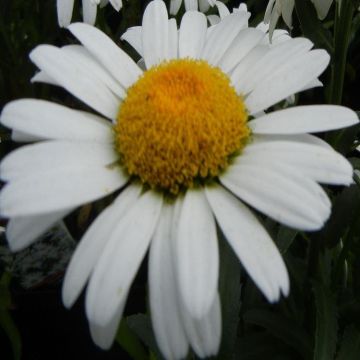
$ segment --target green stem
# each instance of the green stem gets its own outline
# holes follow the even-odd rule
[[[341,104],[342,100],[346,63],[348,51],[352,20],[354,8],[351,0],[342,0],[340,4],[336,2],[334,37],[334,54],[332,64],[332,70],[330,90],[329,103],[334,104]]]

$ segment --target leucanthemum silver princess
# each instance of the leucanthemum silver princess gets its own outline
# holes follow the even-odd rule
[[[270,46],[263,41],[266,34],[261,30],[248,27],[248,12],[239,10],[222,18],[218,24],[208,28],[205,15],[196,11],[185,12],[178,31],[174,18],[169,20],[165,4],[160,0],[154,0],[146,8],[141,27],[131,29],[123,36],[139,53],[144,62],[144,71],[105,34],[90,25],[79,23],[70,25],[69,30],[83,44],[61,47],[42,45],[32,51],[30,58],[41,70],[35,79],[61,86],[100,114],[74,110],[48,101],[25,99],[12,102],[5,107],[1,115],[0,123],[12,129],[15,141],[40,141],[14,151],[1,162],[1,178],[7,182],[0,195],[1,214],[11,219],[6,230],[10,248],[18,250],[28,245],[53,224],[77,207],[118,191],[116,199],[96,219],[82,238],[68,266],[63,287],[63,302],[68,307],[72,306],[87,284],[86,311],[93,340],[102,348],[110,347],[114,339],[131,284],[149,248],[149,284],[152,325],[160,349],[166,359],[179,359],[185,357],[190,346],[200,358],[217,354],[221,336],[221,314],[218,290],[219,260],[216,221],[244,268],[268,301],[275,302],[289,293],[289,276],[278,249],[248,206],[285,225],[305,231],[321,229],[330,214],[330,201],[319,183],[341,185],[352,184],[352,168],[348,161],[320,139],[310,134],[351,126],[359,121],[351,109],[338,106],[300,106],[278,111],[268,111],[272,106],[294,94],[311,86],[328,65],[329,57],[324,50],[311,50],[313,44],[305,38],[288,39]]]

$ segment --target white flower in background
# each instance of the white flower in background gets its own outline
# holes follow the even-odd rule
[[[292,15],[294,8],[295,4],[295,0],[270,0],[267,6],[264,18],[264,22],[270,24],[269,34],[272,34],[280,17],[281,16],[288,27],[292,29]],[[333,0],[311,0],[315,6],[319,19],[322,20],[325,18],[329,10]]]
[[[169,9],[170,14],[175,15],[177,14],[180,8],[182,3],[184,2],[185,9],[186,11],[193,10],[199,10],[204,13],[208,10],[210,6],[214,6],[215,0],[171,0],[170,3],[170,11]]]
[[[94,24],[96,19],[97,10],[97,6],[101,6],[101,7],[105,6],[109,1],[116,11],[119,11],[122,7],[122,0],[82,0],[82,7],[84,23],[85,22],[89,24]],[[72,16],[74,4],[74,0],[57,0],[57,10],[58,20],[59,26],[64,27],[68,26],[70,24]]]
[[[40,141],[13,151],[0,163],[1,177],[6,183],[0,195],[1,215],[10,218],[6,232],[11,249],[17,250],[27,246],[49,227],[77,207],[117,191],[117,198],[96,219],[80,241],[67,270],[63,287],[63,301],[67,307],[72,306],[87,283],[86,310],[93,339],[103,349],[111,346],[135,275],[149,247],[149,285],[152,322],[158,345],[166,359],[184,359],[190,346],[200,358],[217,354],[221,336],[221,316],[218,290],[219,260],[216,224],[220,227],[243,266],[269,302],[275,302],[289,293],[289,278],[284,262],[271,238],[251,210],[257,210],[283,224],[306,232],[321,229],[329,216],[331,203],[319,183],[345,185],[352,183],[352,167],[346,159],[317,137],[307,134],[342,128],[359,122],[354,112],[341,106],[301,106],[279,111],[271,111],[272,106],[309,86],[326,68],[330,58],[324,50],[311,50],[313,44],[305,38],[290,39],[271,46],[263,43],[265,32],[248,26],[248,13],[240,10],[223,18],[216,26],[208,27],[205,15],[196,11],[185,12],[178,31],[175,19],[169,19],[165,4],[159,0],[154,0],[146,7],[141,27],[130,28],[123,36],[144,58],[145,72],[101,30],[83,23],[71,24],[68,29],[83,44],[61,47],[40,44],[29,56],[41,70],[36,79],[60,85],[99,114],[79,111],[51,102],[32,99],[17,100],[5,106],[0,119],[2,124],[12,129],[14,139]],[[254,119],[254,115],[265,111],[269,112]]]

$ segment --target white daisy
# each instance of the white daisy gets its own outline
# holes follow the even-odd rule
[[[217,354],[221,335],[221,317],[218,291],[219,259],[216,227],[217,223],[249,275],[270,303],[289,293],[289,279],[285,265],[274,243],[248,206],[290,227],[311,231],[320,229],[330,214],[330,201],[319,183],[345,185],[352,183],[352,168],[348,161],[320,139],[310,134],[349,126],[359,122],[354,112],[341,106],[301,106],[253,117],[311,84],[326,68],[330,58],[324,50],[311,50],[313,44],[305,38],[290,39],[272,46],[263,43],[265,32],[248,26],[248,12],[239,11],[227,16],[217,25],[208,28],[205,15],[196,11],[185,12],[178,31],[174,19],[169,20],[165,4],[160,0],[154,0],[146,7],[141,28],[129,29],[125,37],[144,59],[145,72],[100,30],[83,23],[71,24],[68,29],[82,44],[59,48],[43,44],[32,51],[29,58],[42,70],[35,79],[60,85],[101,115],[78,111],[47,101],[27,99],[11,102],[2,111],[1,123],[11,128],[15,139],[42,141],[14,151],[3,160],[0,167],[2,179],[7,182],[0,195],[2,215],[10,218],[7,234],[11,249],[16,250],[28,245],[41,233],[76,207],[120,190],[116,200],[100,214],[84,235],[69,264],[63,285],[63,301],[67,307],[72,306],[87,283],[86,311],[94,341],[104,349],[112,344],[133,279],[149,247],[149,284],[152,322],[158,345],[166,359],[184,358],[190,345],[200,358]]]
[[[97,6],[105,6],[109,1],[116,11],[118,11],[122,8],[123,4],[122,5],[122,0],[82,0],[82,7],[84,23],[85,22],[89,24],[94,24],[96,19],[97,10]],[[74,0],[57,0],[57,8],[58,22],[60,27],[65,27],[69,25],[71,21],[73,10],[74,4]]]
[[[264,19],[265,23],[270,23],[270,33],[271,35],[280,17],[281,16],[288,27],[292,29],[292,15],[294,8],[295,4],[295,0],[270,0],[267,6]],[[327,15],[333,0],[311,0],[316,8],[317,14],[319,19],[323,20]]]
[[[185,10],[188,11],[193,10],[197,10],[199,9],[200,11],[205,13],[209,10],[210,6],[214,6],[215,2],[219,2],[220,1],[210,0],[171,0],[170,3],[170,11],[169,9],[170,14],[175,15],[177,14],[181,6],[182,2],[184,2]]]

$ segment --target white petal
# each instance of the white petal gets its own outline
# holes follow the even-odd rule
[[[182,1],[183,0],[171,0],[170,5],[170,14],[175,15],[177,14],[180,8]]]
[[[169,22],[168,37],[168,59],[177,59],[178,57],[178,31],[176,21],[173,17],[172,19],[169,19],[168,24]]]
[[[182,19],[179,32],[179,54],[180,58],[190,57],[191,58],[198,59],[202,51],[205,41],[207,28],[206,17],[201,13],[193,11],[190,11],[185,13]]]
[[[218,24],[221,20],[219,16],[218,15],[214,15],[210,14],[211,15],[207,15],[207,20],[208,20],[210,25],[212,26]],[[208,33],[209,35],[209,30]],[[210,27],[209,29],[211,29]]]
[[[261,82],[259,84],[246,99],[246,105],[251,114],[259,112],[296,93],[301,90],[313,80],[317,78],[322,73],[329,63],[330,58],[328,53],[323,50],[314,50],[304,54],[300,55],[283,65],[268,78]]]
[[[299,55],[307,53],[312,48],[313,44],[311,41],[305,38],[296,38],[278,45],[270,49],[265,55],[261,57],[245,71],[239,72],[239,68],[235,70],[233,76],[234,81],[236,82],[235,78],[237,78],[236,90],[240,93],[245,95],[258,86],[261,87],[263,82],[270,77],[277,71],[290,61],[297,58]]]
[[[127,180],[126,176],[122,174],[121,169],[117,167],[111,168],[100,166],[84,166],[80,163],[75,167],[67,167],[65,163],[63,167],[50,169],[46,172],[39,174],[30,175],[24,178],[6,184],[0,195],[1,205],[0,207],[2,215],[6,217],[13,217],[43,214],[81,205],[88,202],[93,201],[110,194],[124,185]]]
[[[122,316],[126,298],[125,298],[123,302],[119,305],[114,315],[106,325],[99,325],[91,321],[89,323],[91,336],[95,344],[101,348],[101,349],[106,350],[110,349],[113,342],[116,336],[119,323]]]
[[[1,178],[6,181],[20,179],[30,175],[45,173],[52,168],[75,167],[80,163],[85,166],[100,165],[108,165],[113,163],[117,160],[118,156],[114,150],[112,145],[108,144],[83,142],[78,143],[67,141],[47,141],[40,143],[24,146],[12,152],[4,158],[0,165]]]
[[[121,40],[127,41],[138,53],[141,56],[143,56],[142,43],[142,27],[140,26],[135,26],[127,29],[125,33],[121,36]]]
[[[6,230],[6,235],[11,251],[19,251],[25,248],[31,244],[35,241],[55,224],[74,209],[67,209],[61,211],[35,216],[22,217],[18,217],[10,219],[7,225]]]
[[[207,313],[214,300],[217,291],[219,268],[219,261],[217,237],[215,222],[208,204],[202,190],[187,190],[180,214],[179,225],[176,241],[177,267],[177,272],[180,292],[185,306],[193,318],[201,318]]]
[[[264,213],[279,222],[293,228],[310,231],[319,230],[328,218],[330,214],[330,208],[331,204],[326,194],[320,186],[291,167],[281,164],[267,164],[267,167],[262,163],[257,164],[243,156],[242,161],[231,167],[220,179],[225,186],[240,198],[256,209]]]
[[[280,292],[287,297],[289,291],[289,277],[284,263],[278,250],[270,237],[262,226],[248,208],[226,191],[220,187],[207,187],[206,194],[216,218],[226,238],[251,278],[271,303],[279,300]]]
[[[44,71],[59,84],[72,94],[103,115],[112,119],[115,118],[118,112],[119,102],[117,98],[99,78],[88,72],[78,63],[73,60],[70,56],[60,49],[49,45],[39,45],[30,54],[30,58],[40,69]]]
[[[60,27],[65,27],[69,25],[71,21],[74,3],[74,0],[57,0],[57,10],[58,22]]]
[[[264,37],[264,33],[260,30],[252,28],[247,28],[242,30],[241,30],[229,48],[224,55],[219,63],[219,67],[226,73],[230,72],[234,68],[253,48],[259,44]]]
[[[184,0],[185,10],[188,11],[197,11],[198,9],[198,0]]]
[[[313,4],[314,3],[319,19],[321,20],[325,19],[325,18],[327,15],[331,5],[332,5],[333,0],[312,0]]]
[[[246,156],[249,162],[253,161],[258,164],[265,163],[283,163],[293,167],[306,176],[318,182],[336,185],[349,185],[353,182],[352,178],[353,170],[351,164],[343,156],[331,149],[316,145],[312,145],[304,143],[283,141],[279,141],[259,142],[254,141],[245,148],[241,156],[237,160],[238,164],[242,162],[243,156]]]
[[[113,6],[116,11],[120,11],[121,7],[122,9],[123,3],[122,5],[122,0],[110,0],[111,5]]]
[[[21,131],[13,130],[11,134],[11,139],[16,142],[32,142],[36,141],[43,140],[42,138],[35,136],[29,134]]]
[[[227,50],[233,41],[240,31],[246,26],[248,18],[247,15],[242,12],[237,12],[239,13],[234,13],[226,17],[218,24],[215,27],[208,37],[208,38],[204,47],[201,58],[205,59],[212,65],[218,65],[221,58]]]
[[[223,2],[219,1],[215,1],[215,4],[217,8],[220,18],[221,19],[225,18],[226,16],[230,15],[230,12],[226,5]]]
[[[146,8],[143,16],[142,29],[142,42],[143,54],[146,66],[149,70],[151,66],[159,64],[162,61],[167,59],[168,53],[168,16],[166,7],[163,1],[159,0],[153,0]]]
[[[129,289],[148,247],[156,226],[160,212],[162,203],[162,198],[151,190],[140,197],[140,198],[125,217],[121,220],[113,231],[111,236],[98,262],[92,275],[88,286],[86,298],[86,312],[90,321],[102,326],[107,324],[115,314],[118,307],[124,300],[127,296]]]
[[[61,105],[47,101],[34,99],[21,99],[10,102],[3,109],[0,119],[0,123],[14,130],[22,132],[35,137],[47,139],[57,139],[83,141],[92,141],[112,143],[113,139],[110,122],[92,114],[71,109]]]
[[[218,352],[221,339],[221,310],[219,296],[217,292],[212,304],[207,313],[205,313],[203,317],[199,319],[192,318],[184,306],[182,310],[182,316],[187,336],[192,347],[196,354],[201,358],[205,358],[215,356]]]
[[[178,359],[185,358],[188,351],[188,343],[185,335],[179,310],[178,295],[174,270],[174,258],[172,253],[173,239],[171,235],[172,231],[171,226],[173,219],[173,209],[172,205],[164,204],[157,228],[154,235],[150,248],[149,263],[149,280],[150,304],[152,324],[158,345],[162,353],[166,359]]]
[[[108,37],[106,34],[94,27],[83,23],[76,23],[70,25],[68,28],[73,34],[85,47],[105,68],[125,89],[131,86],[138,78],[142,73],[134,61]]]
[[[311,105],[309,106],[299,106],[270,113],[249,122],[248,124],[254,134],[297,134],[309,132],[320,132],[338,129],[356,124],[359,122],[358,118],[356,113],[350,109],[345,107],[333,105]]]
[[[91,25],[95,24],[96,17],[97,11],[97,4],[93,3],[92,1],[86,0],[82,0],[83,18],[85,23],[91,24]]]
[[[126,95],[124,89],[92,56],[86,49],[84,46],[78,45],[69,45],[62,47],[62,50],[71,56],[77,63],[81,63],[84,68],[89,72],[97,76],[101,81],[105,83],[114,94],[120,99],[124,99]]]
[[[39,71],[32,77],[30,81],[33,83],[34,82],[40,82],[52,85],[59,86],[61,85],[57,83],[57,81],[52,78],[47,74],[43,71]]]
[[[210,1],[206,0],[199,0],[199,11],[203,13],[205,13],[209,10],[210,4]],[[211,5],[212,7],[213,5],[213,4]]]
[[[62,297],[64,305],[69,308],[73,305],[83,289],[91,273],[118,223],[122,221],[123,218],[128,212],[138,199],[141,190],[141,186],[131,185],[123,191],[122,191],[114,203],[106,208],[94,221],[85,233],[75,251],[67,268],[63,284],[62,293]]]

